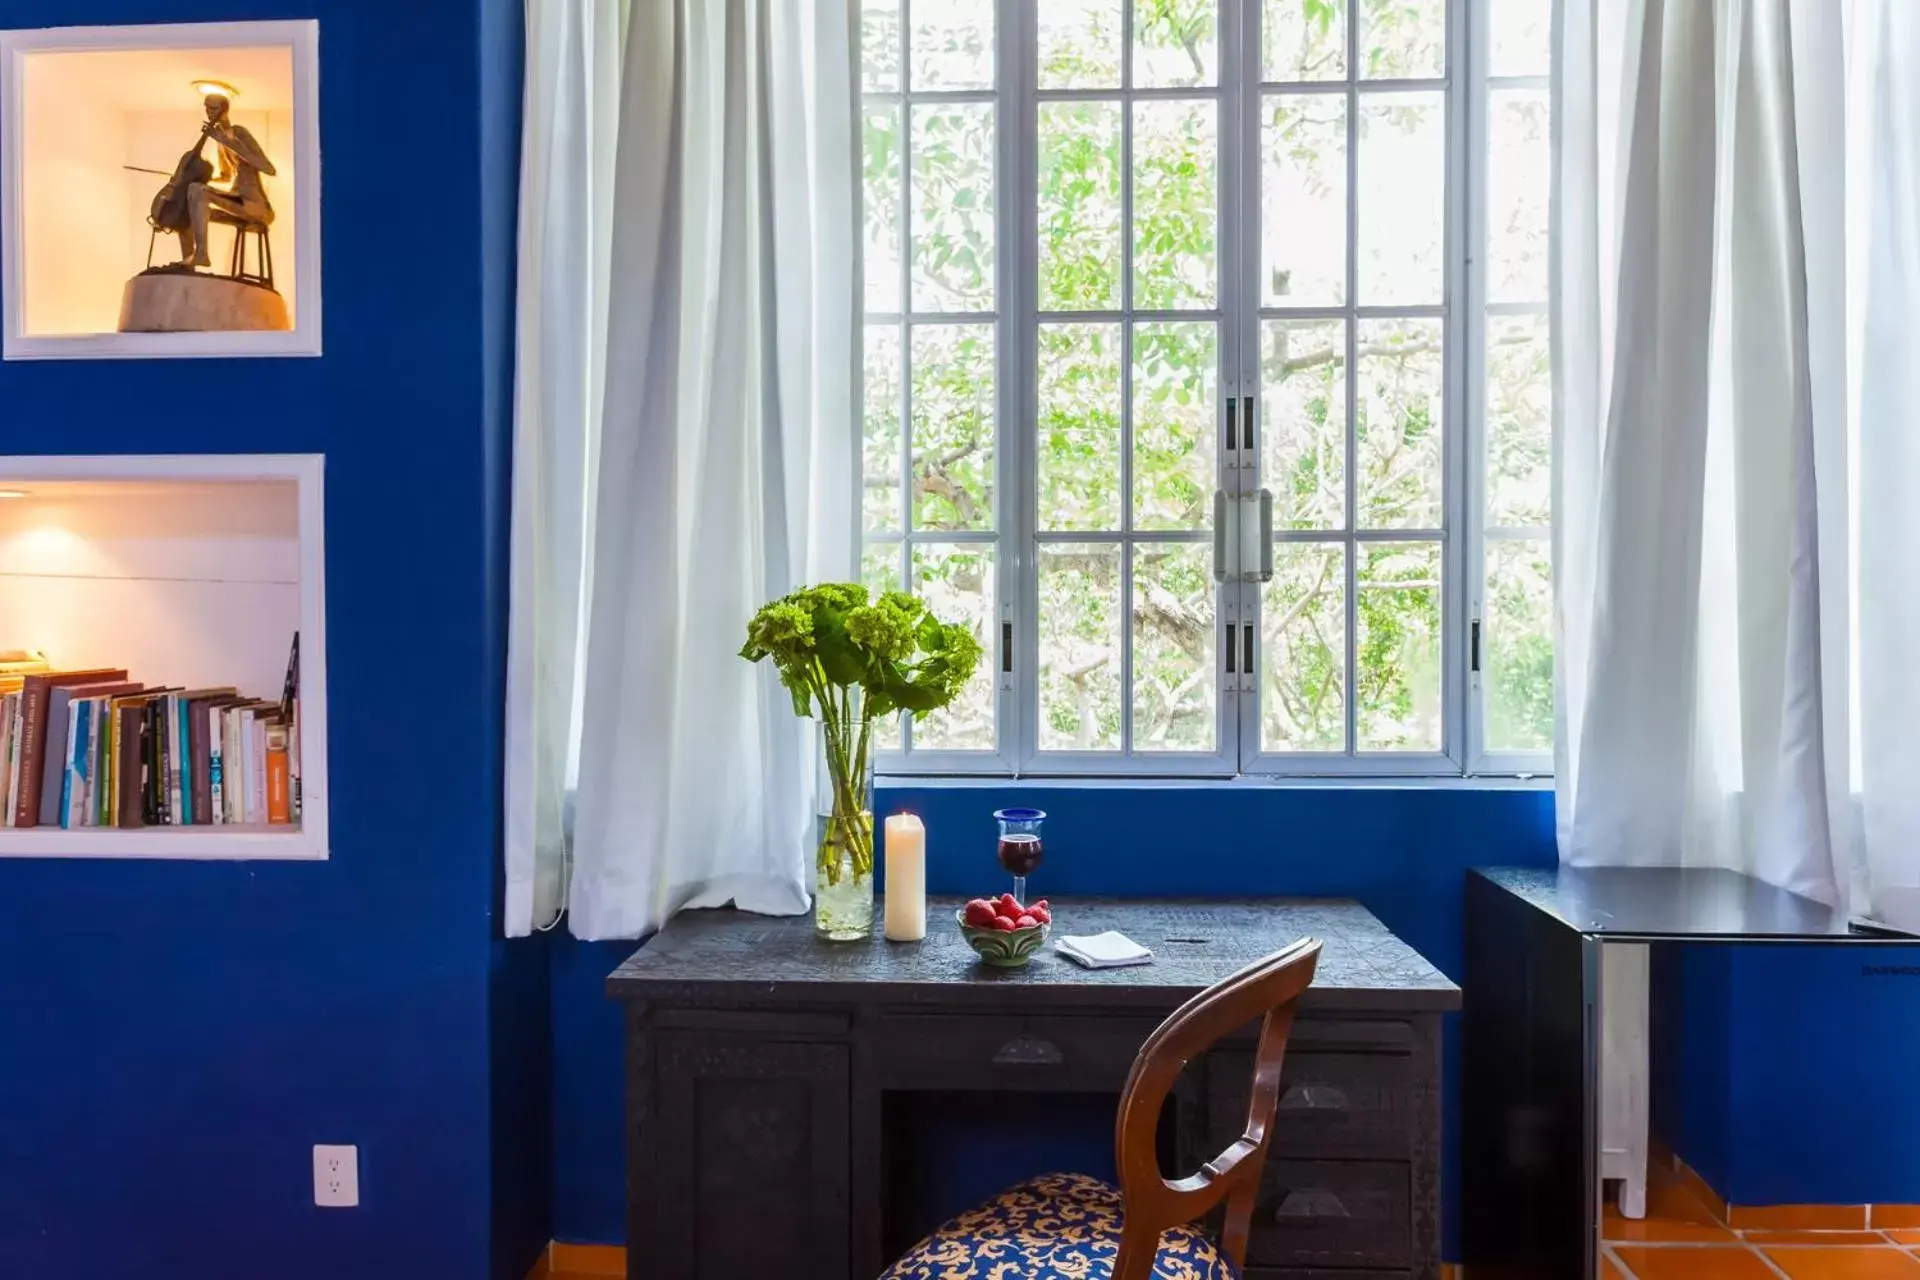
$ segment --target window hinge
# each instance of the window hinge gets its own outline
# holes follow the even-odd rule
[[[1471,621],[1470,628],[1470,640],[1469,671],[1477,674],[1481,669],[1481,620],[1476,618]]]

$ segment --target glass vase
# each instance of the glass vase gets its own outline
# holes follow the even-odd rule
[[[869,750],[870,726],[861,722],[838,743],[832,731],[823,729],[822,742],[825,756],[823,774],[830,795],[817,817],[815,908],[816,934],[823,939],[836,942],[858,941],[872,936],[874,908],[874,823],[872,811],[873,774]]]

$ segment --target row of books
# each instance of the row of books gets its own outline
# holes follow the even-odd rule
[[[173,686],[149,687],[129,679],[127,669],[53,670],[38,654],[0,654],[0,818],[6,827],[112,828],[203,825],[290,825],[300,822],[299,700],[297,694],[298,637],[280,700],[250,698],[232,687],[189,689]]]

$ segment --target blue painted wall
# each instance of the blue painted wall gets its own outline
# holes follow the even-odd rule
[[[1656,1009],[1666,1060],[1657,1061],[1654,1100],[1656,1125],[1677,1151],[1731,1203],[1746,1205],[1793,1203],[1920,1203],[1920,948],[1771,946],[1697,949],[1689,956],[1666,956],[1657,963]]]
[[[0,2],[0,25],[319,18],[326,356],[304,360],[0,363],[0,453],[317,452],[325,453],[333,858],[313,865],[4,861],[0,876],[0,1276],[74,1280],[521,1276],[548,1230],[546,950],[497,941],[504,500],[519,0],[40,0]],[[312,1207],[310,1148],[317,1141],[360,1145],[364,1206],[352,1212]],[[429,709],[428,737],[395,732],[397,706]]]
[[[1494,864],[1550,865],[1555,860],[1551,794],[1539,791],[1452,788],[1058,788],[881,788],[881,809],[917,811],[929,825],[929,887],[935,893],[978,893],[1005,887],[993,855],[991,811],[1007,803],[1035,804],[1049,811],[1046,862],[1030,883],[1034,895],[1337,895],[1357,898],[1456,980],[1461,970],[1462,885],[1466,868]],[[617,1243],[625,1239],[620,1016],[602,995],[605,976],[634,949],[632,943],[588,943],[558,940],[553,956],[555,1179],[554,1228],[563,1241]],[[1023,1172],[1066,1166],[1098,1170],[1110,1160],[1111,1112],[1096,1112],[1041,1119],[1033,1115],[929,1117],[917,1140],[935,1170],[916,1192],[923,1221],[965,1207]],[[1449,1125],[1458,1097],[1448,1090]],[[1449,1185],[1456,1152],[1448,1144]]]

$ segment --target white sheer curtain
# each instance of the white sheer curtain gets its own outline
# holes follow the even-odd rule
[[[1831,0],[1563,0],[1556,86],[1556,541],[1560,706],[1557,768],[1561,857],[1571,864],[1734,865],[1821,900],[1864,910],[1855,888],[1890,883],[1884,866],[1870,883],[1855,874],[1862,814],[1854,752],[1855,603],[1913,596],[1914,569],[1869,552],[1859,467],[1870,462],[1847,359],[1849,246],[1861,233],[1848,217],[1849,72],[1860,73],[1860,39],[1849,68],[1845,9]],[[1896,855],[1910,882],[1915,847],[1910,840]],[[1885,671],[1913,694],[1914,673]],[[1865,12],[1890,0],[1857,0]]]
[[[625,29],[531,10],[530,63],[549,23],[566,50],[556,80],[540,79],[565,124],[536,137],[529,109],[528,178],[538,212],[523,227],[522,323],[539,344],[523,361],[515,488],[515,578],[508,798],[509,929],[544,903],[546,854],[556,832],[569,754],[576,778],[569,905],[572,931],[585,939],[641,936],[684,907],[728,904],[775,914],[807,910],[806,852],[813,821],[815,742],[770,674],[737,658],[747,619],[760,603],[808,581],[852,578],[857,568],[858,34],[850,0],[651,0],[632,6]],[[612,182],[607,259],[597,259],[600,223],[570,202],[592,203],[603,175]]]
[[[505,932],[517,937],[552,924],[565,901],[566,811],[580,729],[581,611],[590,574],[588,547],[603,384],[621,40],[627,0],[527,0],[518,245],[516,384],[510,573],[511,598],[505,748]]]

